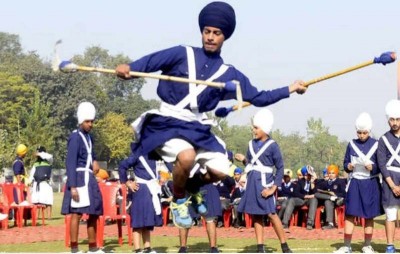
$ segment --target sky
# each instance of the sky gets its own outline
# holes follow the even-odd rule
[[[225,63],[231,64],[244,73],[259,90],[267,90],[289,85],[295,80],[306,81],[368,61],[384,52],[391,51],[398,52],[400,45],[399,21],[400,0],[383,1],[363,0],[347,1],[343,0],[329,1],[297,1],[225,0],[234,7],[237,19],[236,29],[231,38],[224,43],[222,54]],[[35,51],[44,59],[52,59],[54,43],[60,38],[64,41],[59,50],[61,58],[67,60],[76,54],[82,54],[87,47],[98,46],[108,50],[111,55],[122,53],[134,60],[152,52],[178,45],[201,46],[201,37],[198,25],[198,13],[211,0],[179,0],[157,1],[153,0],[139,1],[72,0],[62,2],[49,0],[33,1],[3,1],[0,11],[0,31],[19,35],[24,51]],[[375,64],[335,78],[311,85],[305,95],[292,94],[290,98],[269,106],[275,116],[274,129],[280,129],[284,134],[299,133],[306,136],[307,121],[313,118],[322,120],[323,125],[329,128],[329,132],[345,142],[355,137],[355,120],[361,112],[368,112],[373,120],[372,134],[377,138],[389,129],[385,115],[385,105],[389,100],[397,98],[397,62],[385,66]],[[253,106],[231,114],[226,118],[231,125],[250,125],[250,118],[259,109]],[[149,79],[142,92],[145,99],[156,99],[156,81]],[[233,106],[236,101],[227,101],[222,106]]]

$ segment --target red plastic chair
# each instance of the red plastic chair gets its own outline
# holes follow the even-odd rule
[[[31,213],[32,221],[32,225],[36,227],[36,222],[37,210],[36,206],[30,203],[26,200],[24,195],[25,185],[21,183],[11,184],[13,183],[3,183],[3,190],[7,197],[9,209],[14,210],[15,214],[15,224],[18,227],[22,227],[22,221],[24,221],[24,225],[27,226],[27,219],[24,215],[26,211],[26,213]],[[16,197],[19,204],[14,201],[14,194],[16,194]]]
[[[170,206],[168,205],[162,205],[162,213],[163,225],[164,227],[167,226],[169,218],[170,208]]]
[[[249,213],[244,213],[245,223],[246,228],[251,228],[253,223],[252,220],[252,215],[248,214]]]
[[[123,242],[122,235],[122,223],[124,219],[127,227],[128,235],[128,241],[129,245],[132,245],[132,240],[131,219],[130,215],[128,215],[125,208],[126,206],[127,190],[125,185],[121,185],[117,183],[106,182],[99,185],[103,200],[103,215],[99,217],[97,240],[98,247],[104,247],[104,227],[106,219],[117,220],[118,232],[118,241],[121,246]],[[123,209],[121,209],[122,213],[118,214],[119,208],[116,202],[118,190],[121,190],[123,199],[121,205]]]
[[[345,219],[345,205],[341,205],[343,206],[337,206],[335,209],[337,217],[337,225],[339,229],[344,228],[345,222],[344,223]]]
[[[3,186],[1,184],[0,187],[0,211],[4,214],[9,214],[9,210],[8,199],[3,190]],[[0,224],[2,229],[8,229],[8,217],[1,221],[1,223]]]
[[[229,207],[225,210],[223,212],[223,220],[224,226],[225,228],[229,228],[231,224],[232,211],[233,207],[231,206]]]

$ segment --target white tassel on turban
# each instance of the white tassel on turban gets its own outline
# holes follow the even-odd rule
[[[387,119],[392,118],[400,118],[400,101],[393,99],[395,100],[391,100],[387,103],[385,108]]]
[[[273,124],[274,122],[274,118],[273,114],[269,109],[265,108],[263,108],[256,113],[253,118],[253,125],[258,127],[264,131],[265,133],[269,135],[272,129]]]
[[[94,106],[92,103],[88,102],[83,102],[79,104],[77,111],[78,124],[82,124],[85,120],[94,120],[95,118],[96,111]]]
[[[370,132],[372,127],[372,120],[369,114],[365,112],[363,112],[358,116],[356,120],[355,125],[357,131],[366,131]]]

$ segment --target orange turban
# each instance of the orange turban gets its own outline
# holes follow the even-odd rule
[[[96,175],[96,177],[98,177],[102,179],[103,180],[107,180],[109,177],[109,175],[107,171],[103,169],[100,169]]]
[[[333,164],[329,165],[327,168],[327,172],[329,173],[333,171],[337,177],[338,174],[339,176],[339,167],[337,165]]]

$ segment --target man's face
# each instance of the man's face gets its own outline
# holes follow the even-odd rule
[[[241,177],[241,174],[239,173],[234,173],[234,179],[237,181],[239,181]]]
[[[391,129],[391,131],[398,132],[400,129],[400,118],[391,118],[393,117],[389,118],[388,122]]]
[[[267,137],[267,134],[259,127],[255,125],[253,125],[252,128],[253,136],[255,139],[264,141]]]
[[[225,38],[221,30],[221,29],[213,27],[205,26],[202,33],[202,40],[203,46],[206,52],[209,53],[215,53],[220,52]]]
[[[86,120],[82,122],[81,127],[85,132],[90,132],[93,127],[93,124],[94,120]]]

